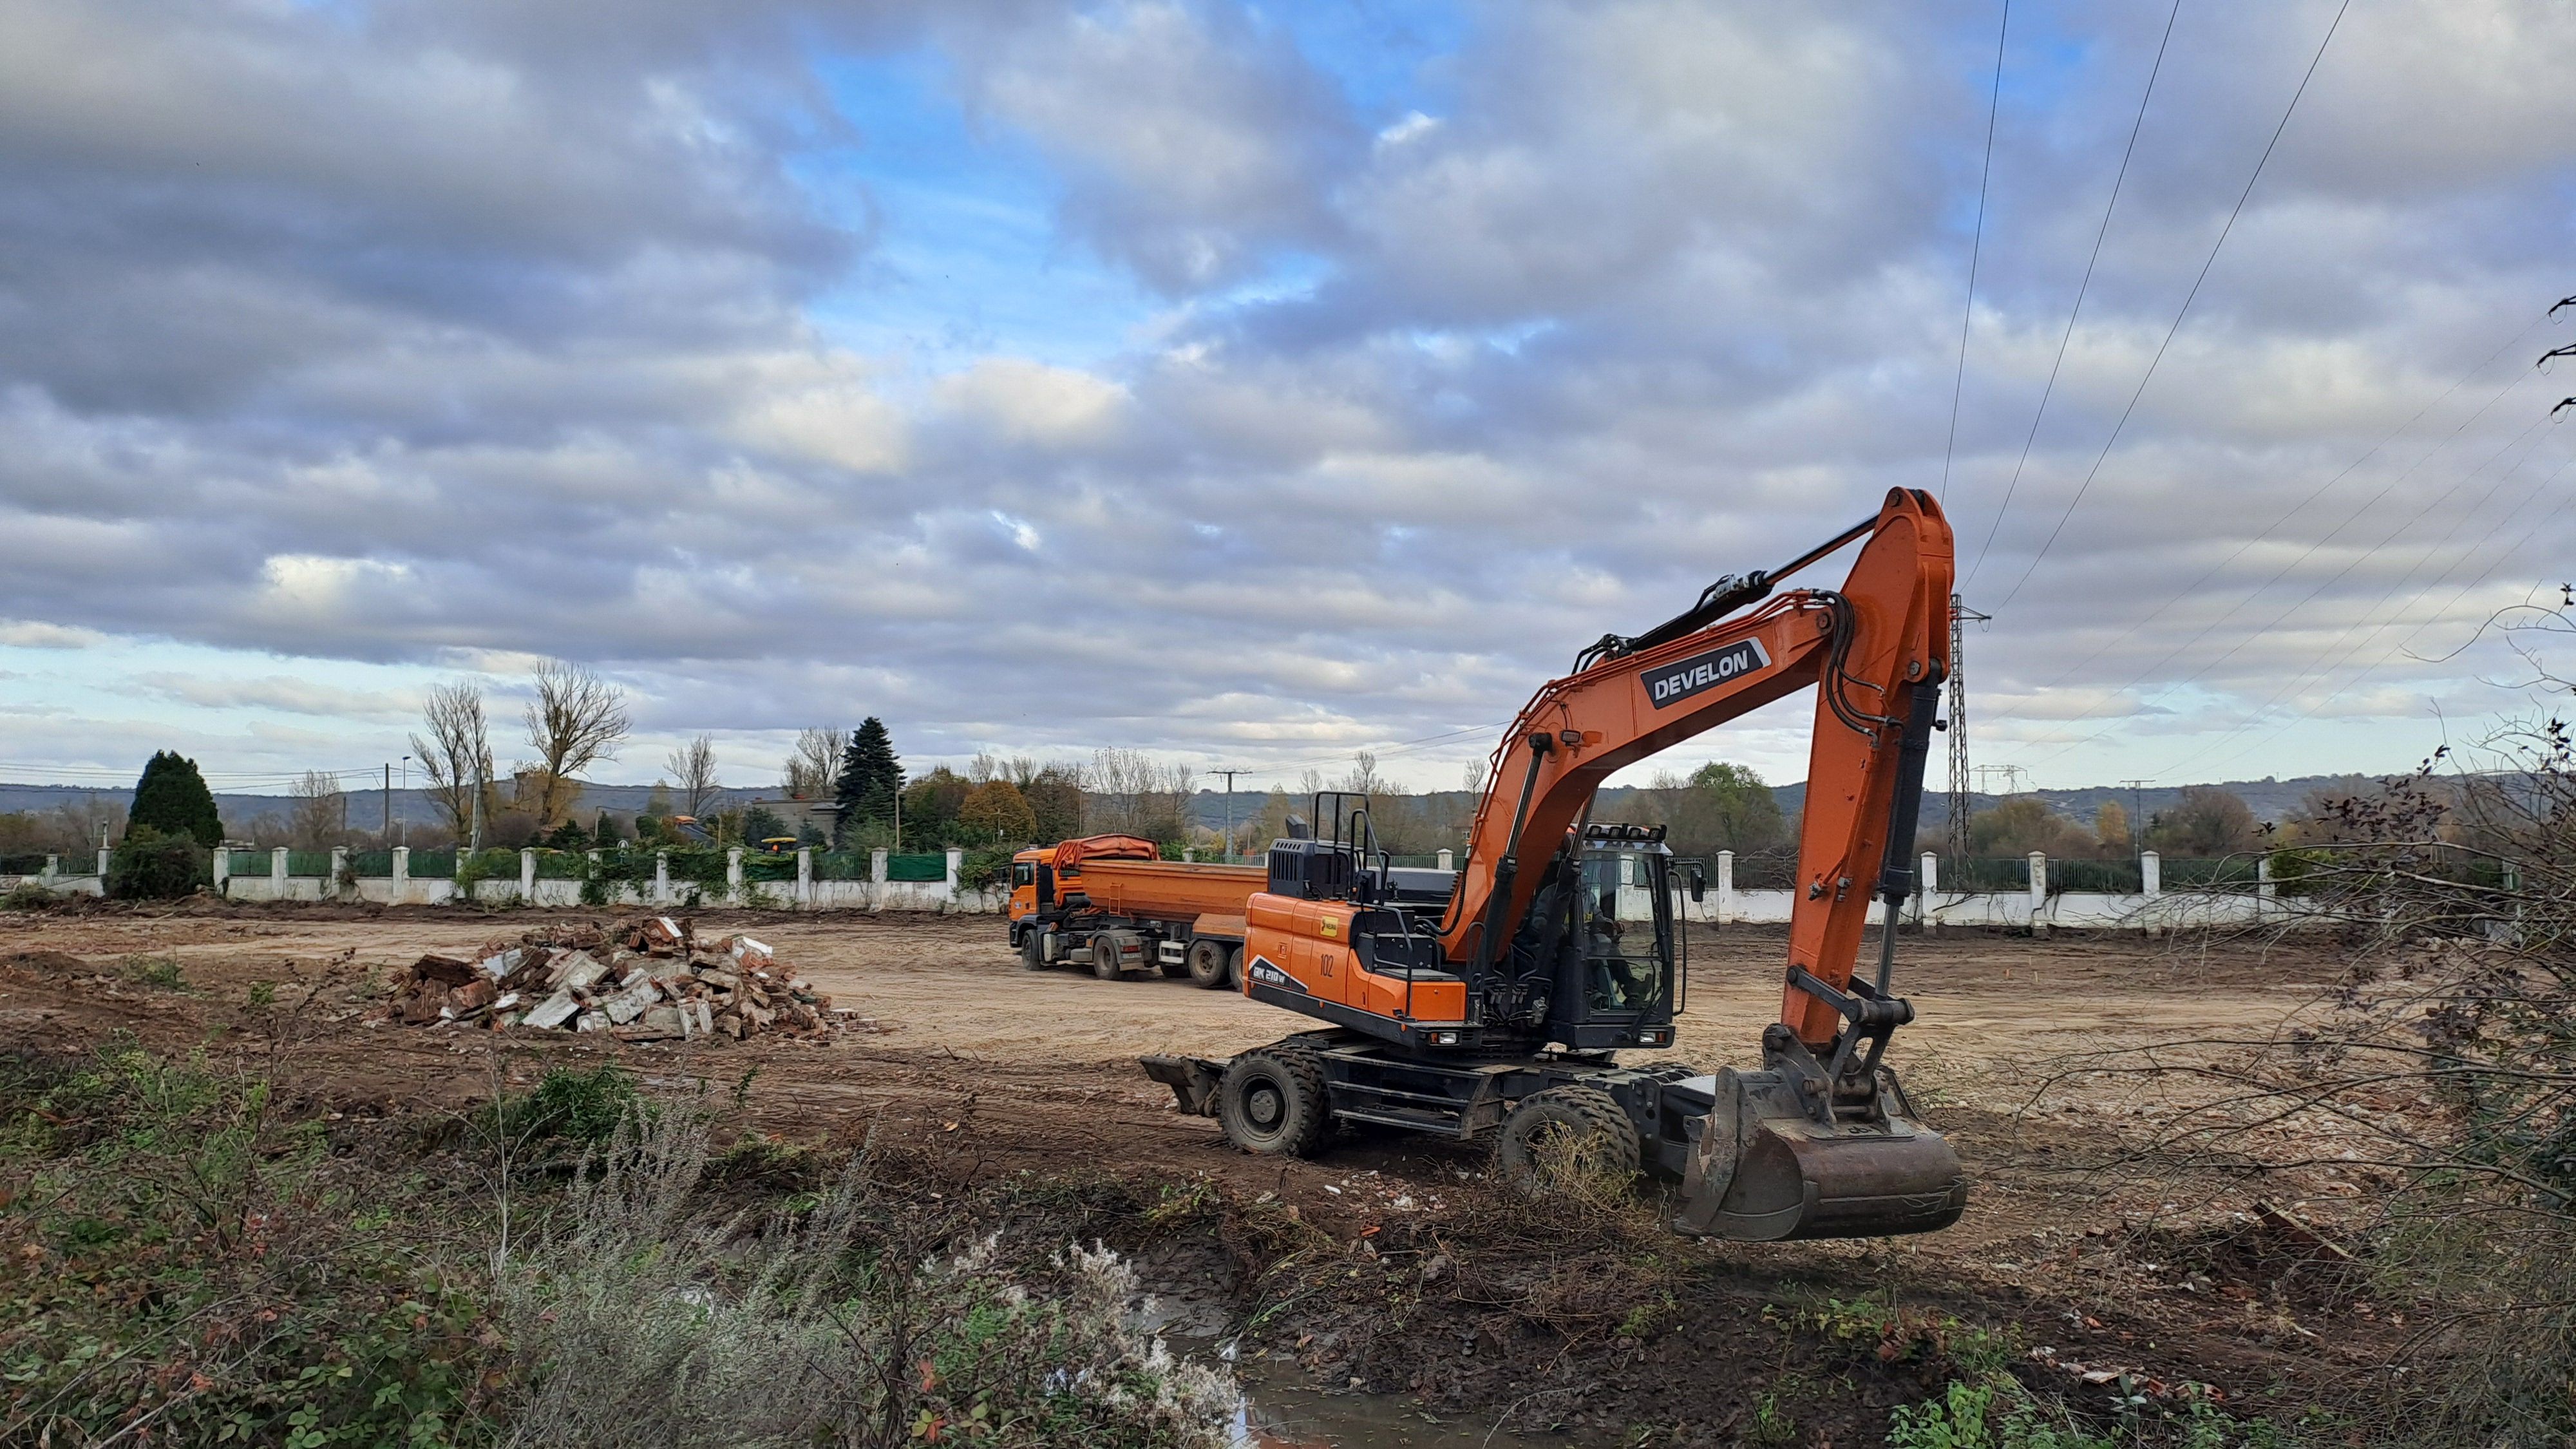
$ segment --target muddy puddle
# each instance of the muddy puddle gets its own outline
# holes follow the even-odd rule
[[[1293,1370],[1254,1363],[1236,1365],[1248,1402],[1234,1425],[1234,1449],[1375,1449],[1379,1446],[1407,1449],[1561,1449],[1574,1441],[1551,1436],[1537,1437],[1498,1431],[1494,1414],[1448,1418],[1432,1415],[1416,1401],[1387,1395],[1322,1393]]]

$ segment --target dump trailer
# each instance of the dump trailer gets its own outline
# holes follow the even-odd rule
[[[1246,934],[1246,902],[1267,887],[1268,871],[1261,866],[1164,861],[1154,842],[1131,836],[1105,834],[1022,851],[1014,857],[1009,912],[1010,941],[1029,971],[1067,964],[1088,965],[1099,979],[1115,980],[1127,972],[1158,968],[1165,976],[1187,976],[1202,987],[1240,989],[1241,950]]]

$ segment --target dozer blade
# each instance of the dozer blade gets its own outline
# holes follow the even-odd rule
[[[1749,1241],[1893,1235],[1938,1230],[1956,1222],[1966,1206],[1967,1180],[1959,1158],[1940,1135],[1890,1112],[1883,1122],[1826,1126],[1802,1110],[1790,1080],[1780,1072],[1725,1069],[1709,1083],[1714,1102],[1708,1114],[1692,1123],[1694,1139],[1674,1227],[1677,1232]]]

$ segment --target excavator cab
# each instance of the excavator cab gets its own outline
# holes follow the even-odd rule
[[[1573,859],[1572,908],[1567,954],[1572,970],[1559,976],[1553,1006],[1554,1039],[1576,1049],[1669,1046],[1683,975],[1681,951],[1672,913],[1671,857],[1660,827],[1590,825]]]

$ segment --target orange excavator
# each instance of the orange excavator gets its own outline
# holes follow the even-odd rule
[[[1921,1232],[1947,1227],[1964,1211],[1967,1178],[1951,1146],[1917,1121],[1885,1050],[1913,1009],[1892,990],[1895,915],[1913,888],[1912,837],[1949,649],[1952,531],[1928,494],[1898,488],[1875,516],[1777,570],[1717,580],[1687,612],[1633,637],[1609,634],[1580,653],[1574,672],[1539,689],[1496,750],[1461,872],[1444,900],[1406,887],[1376,844],[1362,797],[1325,793],[1269,852],[1267,887],[1246,903],[1241,990],[1328,1025],[1224,1061],[1160,1055],[1142,1059],[1188,1111],[1217,1117],[1232,1145],[1254,1153],[1312,1154],[1342,1122],[1493,1141],[1507,1176],[1538,1173],[1550,1143],[1579,1142],[1615,1168],[1679,1180],[1676,1231],[1754,1241]],[[1595,791],[1611,773],[1807,687],[1818,691],[1781,1016],[1762,1033],[1762,1067],[1696,1075],[1680,1065],[1622,1065],[1616,1051],[1671,1046],[1688,987],[1676,898],[1705,890],[1695,868],[1677,874],[1661,828],[1590,820]],[[1862,545],[1841,588],[1774,591],[1783,579],[1856,542]],[[1874,977],[1855,974],[1872,900],[1885,906]]]

